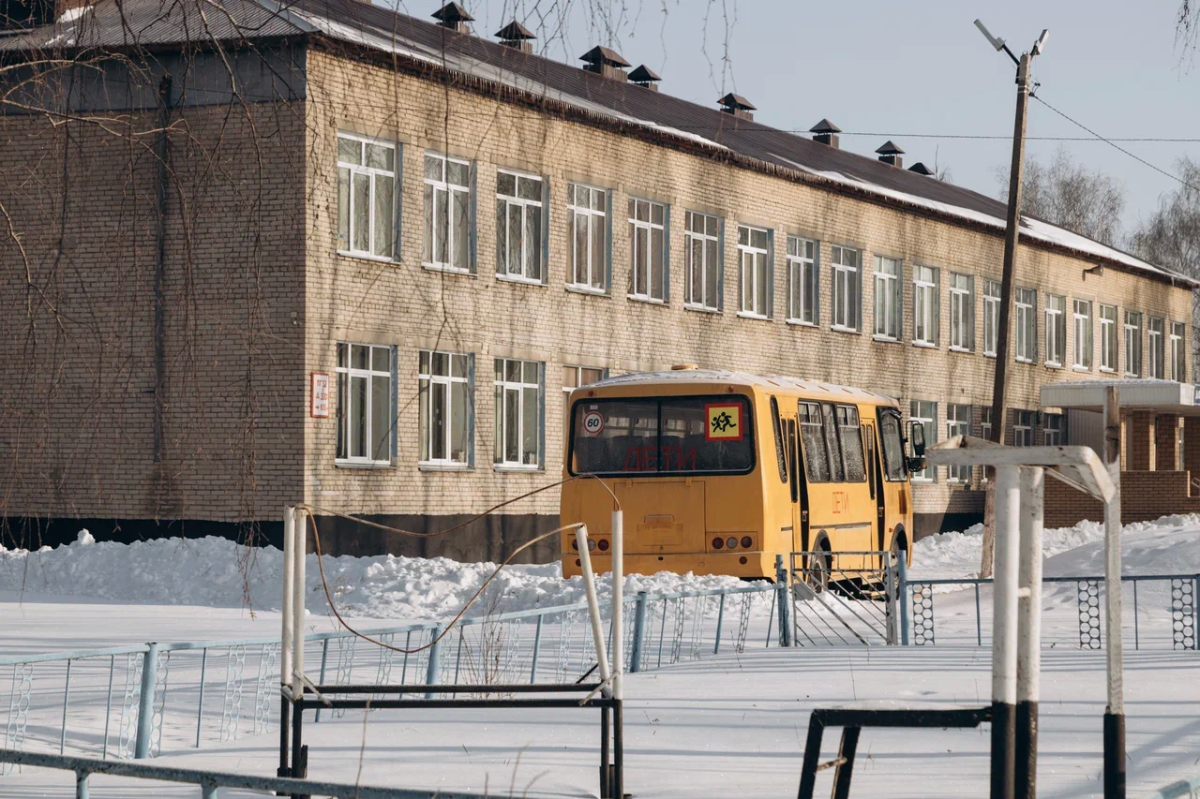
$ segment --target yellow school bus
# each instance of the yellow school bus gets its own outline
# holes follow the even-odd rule
[[[869,391],[813,381],[677,367],[673,371],[616,377],[576,389],[570,394],[565,466],[566,476],[593,475],[601,479],[570,480],[561,491],[561,524],[587,523],[593,568],[600,572],[611,570],[611,488],[624,513],[625,573],[686,572],[735,575],[744,578],[774,578],[776,555],[799,551],[852,552],[911,549],[912,512],[910,470],[922,466],[923,437],[917,429],[914,457],[909,457],[897,401]],[[565,533],[560,541],[564,576],[580,574],[578,546],[574,533]],[[829,571],[828,556],[807,567]]]

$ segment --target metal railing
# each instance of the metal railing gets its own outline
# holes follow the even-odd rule
[[[195,748],[277,730],[279,715],[279,637],[225,641],[165,643],[0,658],[0,745],[7,749],[96,756],[101,761],[149,758],[165,751]],[[410,655],[374,645],[345,630],[311,634],[304,639],[309,672],[319,685],[371,684],[495,684],[566,682],[584,675],[595,662],[594,641],[588,630],[585,603],[505,613],[492,613],[463,620],[435,646]],[[627,670],[635,673],[757,645],[772,646],[776,591],[771,584],[753,584],[724,589],[664,594],[641,593],[625,600],[624,650]],[[363,634],[401,649],[414,649],[437,638],[445,623],[429,621],[367,630]],[[345,710],[320,710],[316,722],[343,715]],[[0,776],[13,771],[13,763],[0,760]]]

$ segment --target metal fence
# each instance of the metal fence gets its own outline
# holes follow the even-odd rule
[[[279,638],[148,644],[138,646],[0,658],[0,748],[91,756],[101,760],[139,758],[243,738],[277,729],[279,710]],[[483,684],[568,682],[585,674],[595,662],[594,642],[588,627],[586,603],[508,613],[492,613],[464,620],[435,646],[410,655],[374,645],[344,630],[306,636],[305,659],[317,684]],[[773,646],[777,589],[771,584],[752,584],[726,589],[666,594],[639,594],[626,600],[625,652],[627,670],[637,672],[753,646]],[[371,637],[401,649],[413,649],[434,640],[444,628],[442,622],[421,622],[364,631]],[[345,712],[320,710],[316,715],[317,723]],[[0,776],[16,766],[0,761]]]
[[[836,552],[791,552],[789,566],[791,591],[790,624],[781,619],[791,632],[786,644],[801,647],[854,645],[895,645],[899,639],[896,565],[888,551],[858,551]]]

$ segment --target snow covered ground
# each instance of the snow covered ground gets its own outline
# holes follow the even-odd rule
[[[973,647],[979,623],[985,648],[989,644],[990,588],[978,591],[982,621],[977,623],[975,590],[940,589],[935,599],[938,646],[765,649],[757,627],[745,652],[685,662],[627,679],[628,790],[642,797],[776,795],[795,792],[808,715],[815,706],[890,699],[959,703],[987,702],[990,681],[988,652]],[[152,541],[128,546],[90,541],[86,535],[73,545],[38,552],[0,551],[0,656],[142,642],[268,637],[278,633],[279,551],[258,550],[246,569],[246,552],[222,539]],[[584,797],[595,794],[598,728],[592,713],[555,711],[433,711],[347,715],[308,726],[313,777],[354,781],[361,768],[362,783],[523,794]],[[1134,622],[1126,589],[1130,796],[1146,795],[1171,781],[1199,776],[1200,652],[1172,651],[1169,583],[1144,583],[1139,589],[1140,651],[1133,651]],[[1047,583],[1040,786],[1046,797],[1099,796],[1100,722],[1103,707],[1103,653],[1078,650],[1077,585]],[[986,795],[987,729],[973,731],[865,732],[855,773],[855,795],[955,797]],[[383,557],[326,559],[326,571],[343,607],[355,618],[393,623],[450,616],[492,570],[489,564]],[[1200,574],[1200,516],[1179,516],[1127,527],[1122,540],[1127,572]],[[260,735],[222,744],[208,738],[199,752],[177,735],[165,741],[162,763],[273,773],[276,736]],[[503,573],[499,611],[572,603],[582,599],[580,580],[563,581],[557,565],[516,567]],[[978,528],[924,539],[916,545],[911,576],[961,578],[978,572]],[[1102,574],[1102,527],[1086,523],[1046,534],[1046,576]],[[0,797],[71,796],[69,774],[30,770],[0,778]],[[196,791],[95,777],[91,796],[192,796]],[[671,591],[731,584],[731,579],[665,575],[631,578],[626,590]],[[310,628],[334,629],[313,562],[309,564]],[[58,742],[52,722],[40,735]],[[826,740],[826,755],[832,755],[837,733]]]

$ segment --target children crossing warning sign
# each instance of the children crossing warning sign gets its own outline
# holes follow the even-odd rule
[[[737,441],[743,438],[742,422],[742,405],[738,403],[710,403],[705,405],[706,427],[705,440],[710,442],[717,441]]]

